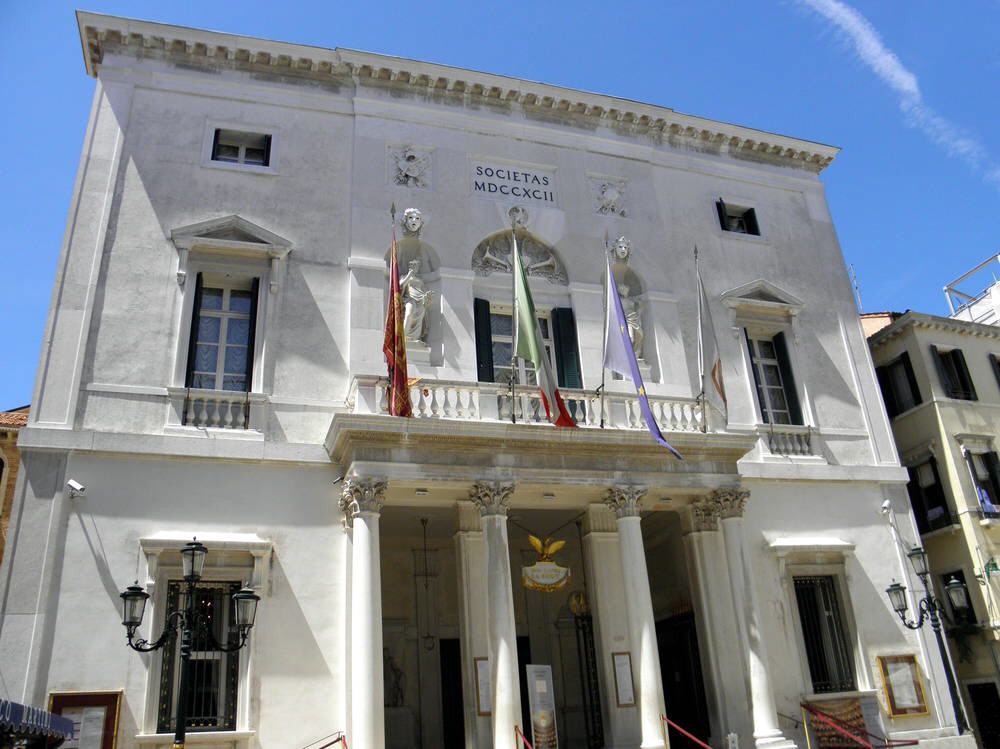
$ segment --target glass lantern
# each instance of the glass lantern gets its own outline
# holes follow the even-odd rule
[[[906,587],[896,582],[894,582],[885,590],[894,611],[901,617],[907,612],[908,604],[906,597]]]
[[[205,560],[208,549],[202,544],[195,539],[187,544],[180,552],[182,557],[183,574],[185,581],[192,582],[196,582],[201,579],[203,572]]]
[[[140,626],[144,615],[144,611],[146,603],[149,598],[149,594],[144,591],[143,587],[136,583],[127,587],[125,591],[120,594],[123,604],[123,618],[122,623],[132,632]]]

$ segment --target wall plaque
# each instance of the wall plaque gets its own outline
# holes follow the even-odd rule
[[[72,719],[74,723],[74,739],[65,741],[62,745],[65,749],[114,749],[116,742],[121,692],[85,692],[51,693],[49,697],[49,711]]]
[[[492,199],[522,203],[527,202],[557,207],[554,172],[531,167],[485,161],[473,160],[472,165],[472,191],[473,195]]]
[[[915,654],[876,656],[882,678],[889,716],[893,717],[925,715],[929,713],[924,689]]]

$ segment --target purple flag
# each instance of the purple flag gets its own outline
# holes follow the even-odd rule
[[[606,259],[607,270],[606,289],[606,320],[604,344],[604,367],[625,377],[630,377],[635,385],[642,413],[650,433],[657,442],[668,449],[676,457],[683,460],[682,456],[665,440],[651,411],[636,357],[628,333],[628,325],[612,270],[609,255]]]

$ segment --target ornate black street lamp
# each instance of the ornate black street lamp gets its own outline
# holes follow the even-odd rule
[[[924,595],[918,602],[918,616],[916,621],[909,621],[906,616],[908,605],[905,586],[894,581],[885,591],[893,608],[906,628],[914,630],[920,629],[924,625],[925,621],[929,621],[936,638],[939,650],[944,661],[947,681],[958,725],[959,733],[965,733],[968,729],[963,705],[958,691],[957,680],[949,653],[946,648],[942,632],[941,619],[942,615],[946,616],[945,610],[931,592],[928,582],[930,572],[926,553],[921,547],[915,546],[906,554],[924,589]],[[953,612],[960,616],[969,606],[968,594],[964,584],[953,577],[944,586]]]
[[[195,634],[206,637],[215,649],[225,652],[233,652],[243,648],[254,623],[259,596],[249,587],[245,586],[232,596],[234,602],[237,638],[223,645],[217,641],[207,619],[196,607],[195,591],[201,578],[208,549],[195,539],[181,550],[183,576],[186,586],[183,608],[167,613],[163,633],[151,643],[144,639],[134,640],[135,633],[142,622],[145,606],[149,596],[137,583],[128,587],[120,596],[123,602],[123,624],[126,628],[129,647],[139,652],[148,652],[160,649],[175,638],[179,629],[181,634],[181,666],[175,722],[175,734],[173,746],[178,749],[185,744],[191,648]]]

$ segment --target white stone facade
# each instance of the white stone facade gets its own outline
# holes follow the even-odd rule
[[[118,747],[168,745],[172,735],[158,728],[162,662],[125,648],[117,593],[136,578],[153,594],[143,633],[155,637],[163,619],[166,583],[179,575],[176,548],[195,535],[208,546],[210,578],[252,582],[262,599],[249,650],[240,655],[231,728],[188,735],[189,742],[220,746],[298,747],[342,729],[355,749],[450,746],[461,714],[461,747],[512,747],[520,717],[517,649],[530,647],[534,662],[554,665],[561,745],[586,746],[569,592],[586,592],[593,614],[604,747],[663,746],[659,713],[674,714],[656,643],[664,624],[693,617],[707,735],[715,748],[735,733],[743,747],[802,745],[799,702],[815,696],[794,589],[796,575],[829,577],[837,591],[853,695],[882,695],[876,655],[915,654],[926,686],[927,715],[883,722],[892,735],[959,745],[940,658],[929,636],[902,628],[882,592],[893,579],[910,581],[877,508],[888,499],[902,529],[912,529],[904,483],[819,175],[837,149],[604,96],[362,52],[321,49],[82,13],[78,16],[87,70],[97,81],[39,368],[0,587],[0,669],[10,698],[41,706],[52,691],[124,690]],[[508,227],[515,204],[526,210],[522,230],[542,249],[529,273],[538,310],[572,309],[580,382],[564,389],[582,426],[558,432],[540,420],[529,387],[517,391],[513,424],[507,386],[480,381],[474,309],[480,299],[499,315],[510,302],[510,273],[474,271],[476,248]],[[627,237],[643,316],[646,387],[665,434],[687,459],[675,462],[641,428],[630,383],[608,380],[605,429],[599,428],[605,235]],[[420,236],[400,234],[400,257],[418,257],[432,301],[426,317],[426,346],[410,364],[417,419],[384,416],[382,333],[392,204],[422,212]],[[191,389],[187,363],[198,277],[256,292],[249,392]],[[783,333],[801,424],[762,425],[745,332],[766,340]],[[728,426],[697,401],[695,244],[715,320],[729,399]],[[518,568],[531,560],[522,529],[560,526],[573,584],[557,596],[521,589]],[[220,131],[268,137],[266,163],[226,163],[213,158]],[[625,706],[615,685],[615,652],[630,654],[636,701]],[[756,234],[722,230],[718,200],[752,213]],[[493,714],[477,711],[477,658],[488,658]],[[460,682],[449,681],[444,650],[458,643]],[[63,488],[70,478],[89,487],[76,498]],[[430,541],[423,543],[419,517],[429,518]]]

